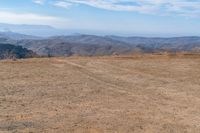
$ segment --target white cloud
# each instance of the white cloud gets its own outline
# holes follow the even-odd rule
[[[58,7],[67,8],[67,9],[74,4],[83,5],[85,5],[101,9],[117,11],[132,11],[147,14],[152,14],[167,15],[171,15],[190,16],[200,16],[200,0],[57,0],[55,3],[55,0],[48,0],[52,2],[49,3],[54,3],[53,5]],[[45,3],[45,0],[33,0],[34,3],[41,4],[41,5]]]
[[[60,18],[52,16],[48,16],[35,14],[29,13],[16,13],[5,11],[0,11],[1,24],[2,23],[19,24],[26,24],[43,25],[49,25],[55,27],[61,28],[62,27],[66,27],[66,23],[67,24],[69,20],[62,18]]]
[[[63,8],[67,8],[67,10],[70,6],[74,5],[72,3],[63,1],[58,1],[54,3],[53,4],[53,5],[59,7]]]
[[[45,1],[43,0],[33,0],[34,3],[41,5],[43,5]]]
[[[109,10],[120,11],[133,11],[141,13],[151,14],[170,15],[177,15],[196,16],[200,16],[200,1],[198,0],[60,0],[60,2],[69,2],[75,4],[82,4],[90,6],[97,8]]]

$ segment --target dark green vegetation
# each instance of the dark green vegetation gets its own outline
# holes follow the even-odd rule
[[[30,50],[27,49],[22,47],[23,46],[16,46],[9,44],[0,44],[0,59],[11,59],[20,58],[18,59],[23,58],[28,58],[36,56],[36,54]]]

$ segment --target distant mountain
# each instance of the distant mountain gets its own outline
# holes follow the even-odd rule
[[[191,51],[196,48],[199,48],[200,46],[200,37],[194,36],[185,37],[181,37],[163,38],[156,38],[138,37],[126,37],[110,36],[106,36],[106,37],[123,42],[124,42],[132,46],[132,47],[136,47],[140,48],[144,50],[148,50],[152,51],[157,50],[163,50],[180,51]]]
[[[59,30],[61,29],[56,29],[53,27],[46,25],[29,25],[21,24],[23,25],[17,24],[12,24],[0,23],[0,31],[3,32],[14,32],[22,34],[30,35],[35,36],[41,36],[43,37],[55,35],[59,35],[65,31]]]
[[[120,40],[110,38],[101,36],[91,35],[71,35],[69,36],[56,36],[48,38],[48,40],[58,40],[62,42],[74,43],[79,44],[86,44],[101,45],[121,45],[125,43],[127,43],[124,45],[128,45],[128,43],[120,41]]]
[[[124,54],[130,54],[136,52],[154,52],[169,51],[173,52],[178,51],[196,51],[198,50],[195,50],[200,48],[200,37],[186,37],[164,38],[156,38],[134,37],[128,37],[106,36],[84,35],[73,35],[69,36],[56,36],[41,40],[26,40],[18,41],[18,43],[17,44],[32,50],[36,52],[41,55],[63,56],[80,55],[91,55],[89,56],[98,55],[103,55]]]
[[[47,39],[39,40],[26,40],[18,41],[17,44],[34,51],[41,55],[61,56],[81,55],[93,56],[94,55],[105,55],[120,54],[124,54],[130,52],[130,48],[127,44],[123,45],[125,43],[119,42],[121,41],[114,40],[107,38],[98,36],[88,35],[77,35],[73,36],[60,36],[52,37]]]
[[[49,56],[66,56],[79,55],[84,56],[107,55],[113,55],[126,54],[130,54],[138,52],[146,53],[153,52],[162,52],[166,51],[175,52],[185,51],[200,52],[200,37],[185,37],[163,38],[157,38],[135,37],[131,37],[109,36],[105,36],[85,35],[79,34],[67,36],[55,36],[47,38],[31,38],[31,36],[21,35],[21,33],[19,37],[15,36],[11,38],[4,35],[4,37],[0,38],[0,43],[9,43],[15,45],[21,46],[28,49],[33,51],[40,55]]]
[[[25,48],[23,48],[20,46],[16,46],[9,44],[0,44],[0,59],[6,59],[21,58],[26,58],[35,57],[36,55],[36,53],[32,52],[32,51]]]
[[[112,36],[107,36],[105,37],[111,38],[115,40],[119,40],[130,44],[140,44],[138,43],[142,44],[151,43],[149,44],[162,43],[186,43],[184,44],[193,43],[200,43],[200,37],[196,36],[192,36],[180,37],[162,38],[156,37],[128,37]]]
[[[22,40],[28,39],[31,40],[29,39],[34,40],[42,39],[42,37],[38,37],[34,36],[21,34],[12,32],[0,32],[0,38],[5,38],[15,40]]]

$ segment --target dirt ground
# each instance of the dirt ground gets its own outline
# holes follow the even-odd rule
[[[42,132],[47,133],[200,133],[200,57],[186,56],[181,57],[173,56],[147,55],[149,56],[117,57],[82,57],[32,59],[13,61],[0,61],[0,133],[38,133]]]

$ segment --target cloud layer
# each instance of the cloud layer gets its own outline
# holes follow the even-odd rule
[[[74,4],[79,5],[85,5],[101,9],[117,11],[131,11],[148,14],[170,15],[192,16],[200,16],[200,0],[57,0],[56,2],[54,1],[55,6],[57,6],[67,8],[72,5]],[[41,3],[45,1],[43,0],[34,0],[35,2],[40,4]]]
[[[57,26],[61,27],[65,26],[65,25],[68,21],[69,20],[57,17],[51,16],[40,15],[31,13],[16,13],[5,11],[0,11],[0,18],[2,18],[1,21],[1,23],[19,24],[35,24],[37,25],[44,24],[52,26]]]

